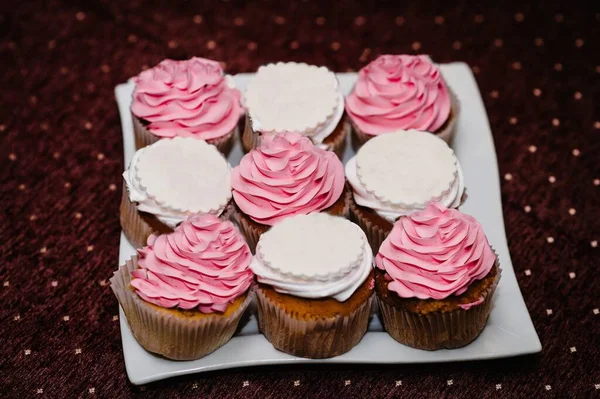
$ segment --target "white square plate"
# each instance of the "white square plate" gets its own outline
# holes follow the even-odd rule
[[[441,65],[443,75],[458,97],[461,103],[461,112],[458,124],[458,130],[453,146],[463,168],[469,197],[461,210],[476,217],[483,226],[490,242],[498,253],[503,273],[495,294],[493,308],[486,327],[478,339],[466,347],[452,350],[427,351],[410,348],[394,341],[382,328],[377,317],[373,317],[368,332],[359,344],[349,352],[331,359],[315,360],[295,357],[278,351],[259,333],[255,315],[251,315],[246,325],[231,341],[210,355],[196,361],[172,361],[152,354],[144,350],[133,337],[121,308],[120,323],[127,374],[132,384],[142,384],[175,376],[212,370],[247,366],[295,363],[383,363],[389,364],[443,362],[497,358],[536,353],[541,351],[541,345],[522,297],[514,272],[507,244],[503,219],[498,170],[493,140],[485,109],[476,83],[469,67],[463,63]],[[124,144],[125,164],[127,165],[135,151],[131,116],[129,110],[134,84],[130,82],[116,86],[115,92],[121,116]],[[122,264],[136,252],[121,233],[119,264]],[[357,75],[353,73],[338,73],[338,77],[344,94],[350,92]],[[252,74],[238,74],[234,78],[239,90],[244,90]],[[240,146],[237,142],[229,158],[232,165],[237,165],[242,155]],[[349,142],[344,162],[353,155]]]

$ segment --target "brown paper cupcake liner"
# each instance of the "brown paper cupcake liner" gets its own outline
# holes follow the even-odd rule
[[[381,245],[387,236],[391,231],[393,224],[390,223],[390,228],[385,228],[374,223],[373,223],[356,203],[352,196],[350,199],[350,220],[357,224],[365,233],[365,234],[374,254],[377,254]]]
[[[144,301],[130,288],[131,272],[136,268],[138,256],[134,256],[117,270],[111,280],[111,287],[125,313],[128,323],[133,334],[140,345],[149,351],[174,360],[192,360],[200,358],[214,351],[229,341],[234,333],[243,314],[252,300],[253,294],[253,288],[249,291],[243,303],[230,316],[212,315],[199,319],[178,317]]]
[[[134,130],[135,144],[136,150],[152,144],[161,139],[161,138],[153,134],[142,124],[141,120],[132,113],[133,126]],[[238,128],[237,123],[236,126],[228,133],[224,136],[207,140],[205,141],[208,143],[216,146],[219,151],[226,157],[228,156],[233,146],[235,137],[237,136]]]
[[[456,132],[458,119],[460,112],[460,103],[454,92],[449,87],[449,92],[451,103],[451,113],[449,121],[445,125],[442,130],[434,132],[434,134],[444,140],[449,145],[451,144]],[[348,115],[347,118],[351,126],[351,136],[352,146],[355,152],[370,139],[376,136],[370,135],[362,131],[358,127]]]
[[[242,146],[244,153],[248,153],[253,149],[259,147],[262,139],[262,135],[256,133],[252,130],[250,117],[247,114],[245,123],[245,127],[242,134],[241,139]],[[332,151],[341,159],[342,159],[346,146],[346,141],[351,128],[347,121],[343,120],[344,126],[343,125],[344,133],[334,138],[333,143],[328,143],[329,147],[328,150]]]
[[[501,269],[497,263],[498,270],[494,281],[482,295],[484,299],[483,303],[472,307],[468,310],[458,309],[448,312],[434,312],[424,315],[397,308],[386,303],[382,300],[377,299],[384,327],[390,336],[400,343],[419,349],[431,350],[460,348],[469,344],[479,336],[485,326],[492,307],[492,298],[501,275]]]
[[[131,243],[134,248],[141,248],[146,246],[148,237],[154,233],[168,233],[173,231],[170,227],[164,224],[157,219],[154,226],[149,223],[142,216],[135,203],[130,201],[126,185],[124,182],[120,207],[120,223],[127,240]],[[231,201],[224,210],[220,217],[223,220],[230,220],[232,213],[232,201]]]
[[[245,237],[252,254],[255,254],[256,248],[261,235],[268,230],[271,226],[259,224],[253,221],[250,217],[245,214],[234,204],[232,204],[231,209],[232,215],[231,220],[237,225],[239,229]],[[344,205],[341,213],[327,212],[335,216],[340,216],[349,219],[350,217],[351,189],[347,183],[343,193],[344,199]]]
[[[337,356],[347,352],[358,344],[367,331],[373,296],[349,314],[345,316],[340,315],[324,319],[304,319],[297,313],[284,310],[262,293],[259,287],[256,292],[259,327],[261,331],[277,350],[296,356],[310,358],[327,358]]]

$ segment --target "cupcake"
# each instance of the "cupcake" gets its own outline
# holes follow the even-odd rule
[[[326,358],[341,355],[356,346],[367,330],[373,294],[373,256],[364,234],[359,227],[344,218],[324,214],[295,215],[284,220],[262,235],[250,267],[258,278],[257,297],[258,320],[260,330],[276,349],[292,355],[309,358]]]
[[[376,257],[375,287],[385,329],[398,342],[416,348],[430,350],[459,348],[468,344],[478,337],[485,326],[492,307],[492,297],[500,277],[501,271],[497,258],[490,246],[480,224],[472,217],[454,209],[450,209],[438,204],[431,204],[424,210],[401,218],[395,223],[391,233],[383,243]]]
[[[132,245],[137,248],[144,246],[151,233],[169,233],[187,216],[198,213],[205,213],[228,218],[231,195],[231,176],[230,167],[227,161],[215,146],[198,139],[178,138],[164,139],[137,151],[134,155],[129,167],[123,174],[124,186],[120,209],[120,221],[125,235]]]
[[[345,188],[345,182],[343,165],[334,153],[318,148],[307,138],[297,134],[288,132],[270,136],[264,136],[260,147],[251,151],[243,157],[239,165],[233,169],[231,182],[235,207],[235,219],[247,238],[248,243],[253,253],[260,236],[272,226],[293,215],[325,212],[345,217],[349,216],[350,191]]]
[[[356,84],[352,92],[346,97],[346,110],[352,126],[352,143],[355,151],[368,140],[379,135],[400,130],[412,129],[434,133],[450,144],[454,135],[459,112],[459,104],[455,96],[445,82],[438,68],[427,56],[397,55],[382,55],[360,70]]]
[[[250,303],[253,274],[249,268],[252,256],[241,235],[230,221],[223,221],[212,215],[205,214],[189,217],[171,233],[150,236],[147,247],[138,250],[139,256],[134,256],[116,272],[111,280],[111,286],[125,314],[132,333],[141,346],[149,351],[174,360],[191,360],[200,358],[212,352],[229,341],[235,331],[244,312]]]
[[[396,219],[423,209],[432,202],[439,202],[448,208],[457,208],[466,198],[463,174],[459,163],[452,149],[442,140],[434,135],[414,130],[408,130],[377,136],[361,147],[356,156],[348,161],[345,168],[346,176],[352,188],[350,207],[351,219],[364,229],[375,254],[391,229]]]
[[[290,131],[308,137],[316,146],[333,151],[341,158],[346,145],[347,127],[342,117],[344,112],[344,98],[335,74],[324,67],[289,62],[285,63],[270,64],[260,67],[248,86],[245,96],[245,105],[247,109],[246,123],[242,138],[242,145],[245,152],[258,147],[264,136]]]
[[[135,137],[136,150],[164,138],[183,137],[191,137],[204,140],[214,145],[227,156],[231,150],[237,130],[237,124],[244,112],[240,102],[241,94],[236,88],[231,77],[225,76],[219,62],[195,57],[185,61],[165,60],[153,68],[144,71],[134,79],[135,86],[131,108]]]

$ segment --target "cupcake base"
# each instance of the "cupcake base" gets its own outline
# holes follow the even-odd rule
[[[246,238],[246,241],[252,253],[255,254],[256,246],[261,235],[265,232],[272,226],[259,223],[253,220],[247,215],[242,212],[234,203],[231,207],[232,209],[232,215],[231,220],[238,225],[239,229]],[[335,216],[350,218],[350,211],[351,191],[346,183],[340,198],[332,205],[320,212],[325,212]]]
[[[339,159],[342,159],[346,146],[347,137],[351,128],[349,123],[343,117],[334,130],[322,143],[326,145],[328,150],[332,151],[337,155]],[[253,149],[259,147],[262,139],[262,133],[253,131],[251,120],[249,115],[246,115],[245,127],[242,133],[241,138],[242,148],[245,154]]]
[[[451,107],[450,114],[443,126],[442,126],[433,133],[445,141],[449,145],[451,144],[456,132],[458,119],[460,112],[460,104],[456,96],[452,90],[448,88],[451,101]],[[354,124],[349,116],[347,116],[348,122],[351,126],[351,138],[352,146],[355,152],[369,140],[375,136],[362,131]]]
[[[385,277],[385,272],[379,269],[375,270],[375,288],[381,313],[383,325],[390,336],[400,343],[419,349],[431,350],[459,348],[469,344],[478,337],[485,326],[492,307],[492,298],[501,275],[501,269],[497,261],[486,277],[472,284],[466,292],[459,296],[452,296],[442,300],[409,298],[401,298],[394,292],[388,290],[388,281]]]
[[[162,138],[153,134],[148,130],[144,121],[132,114],[136,150],[152,144],[153,144]],[[237,137],[238,127],[236,123],[236,126],[227,134],[221,137],[205,140],[208,143],[216,146],[219,151],[226,157],[229,155],[233,146],[236,135]]]
[[[120,220],[121,226],[127,240],[131,243],[134,248],[141,248],[146,246],[148,237],[153,233],[162,234],[173,233],[173,229],[159,220],[156,216],[145,212],[139,211],[135,203],[129,200],[126,184],[124,182],[120,207]],[[230,202],[221,215],[220,218],[224,220],[229,220],[232,212],[232,206]]]
[[[111,287],[126,315],[127,321],[134,336],[140,345],[149,351],[174,360],[191,360],[198,359],[214,351],[229,341],[236,330],[244,312],[250,303],[252,298],[251,291],[240,297],[230,304],[224,313],[213,313],[207,314],[196,311],[163,308],[149,303],[141,299],[130,286],[131,273],[137,266],[137,256],[134,256],[116,271],[111,279]]]
[[[347,352],[358,344],[367,331],[373,298],[372,292],[373,274],[371,273],[367,279],[350,298],[343,302],[339,302],[332,298],[320,299],[306,299],[278,293],[271,287],[259,284],[257,291],[257,303],[259,326],[260,330],[276,349],[295,356],[310,358],[327,358],[337,356]]]

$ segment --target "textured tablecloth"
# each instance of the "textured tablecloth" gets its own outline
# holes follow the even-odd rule
[[[544,2],[543,7],[530,7],[520,1],[496,2],[490,7],[461,2],[434,8],[429,2],[391,2],[384,6],[370,6],[364,1],[340,1],[330,8],[315,0],[295,3],[265,1],[246,6],[235,2],[162,2],[152,5],[136,1],[2,1],[0,19],[1,100],[0,120],[0,396],[13,398],[174,397],[458,397],[462,398],[503,397],[600,397],[600,270],[598,241],[600,237],[600,107],[599,9],[596,2]],[[119,233],[118,212],[123,164],[121,131],[113,91],[115,85],[168,57],[182,59],[199,56],[222,60],[228,73],[250,72],[268,61],[293,60],[325,65],[336,71],[356,71],[381,53],[429,53],[438,62],[465,61],[472,67],[483,96],[494,135],[502,183],[503,208],[510,250],[521,289],[544,348],[542,354],[506,360],[447,364],[390,366],[315,366],[242,369],[200,374],[137,387],[128,383],[123,360],[116,301],[107,283],[117,266]]]

